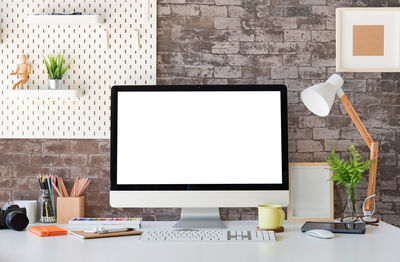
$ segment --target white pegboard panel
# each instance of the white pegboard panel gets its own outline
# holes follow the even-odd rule
[[[31,0],[27,1],[17,0],[0,0],[0,138],[109,138],[110,116],[110,88],[114,85],[156,85],[156,16],[157,0]],[[81,98],[48,96],[36,97],[9,95],[12,85],[17,80],[16,76],[9,76],[20,62],[20,54],[26,54],[32,67],[32,72],[24,88],[31,89],[47,89],[47,75],[43,59],[43,54],[56,53],[63,50],[66,60],[73,60],[63,80],[65,86],[69,89],[82,89],[84,94]],[[75,24],[29,24],[29,16],[37,14],[45,15],[53,12],[62,13],[80,12],[86,15],[98,15],[104,20],[104,24],[83,25]]]

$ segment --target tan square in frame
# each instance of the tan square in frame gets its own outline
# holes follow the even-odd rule
[[[384,56],[384,25],[353,25],[353,56]]]

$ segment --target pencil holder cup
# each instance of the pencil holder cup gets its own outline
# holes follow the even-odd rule
[[[42,193],[39,198],[38,202],[39,206],[40,218],[40,222],[45,223],[52,223],[56,222],[56,217],[55,213],[56,213],[54,205],[54,203],[51,198],[48,189],[42,189]]]
[[[58,197],[57,200],[57,223],[62,224],[68,224],[69,220],[73,218],[77,218],[84,217],[84,198],[85,197],[82,196],[78,197]]]

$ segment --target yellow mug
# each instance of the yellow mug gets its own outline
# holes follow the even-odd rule
[[[283,210],[281,205],[258,205],[258,227],[262,229],[275,229],[280,228],[283,224],[285,218],[285,214]]]

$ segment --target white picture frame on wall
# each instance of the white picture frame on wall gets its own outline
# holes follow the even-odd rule
[[[287,215],[288,221],[334,221],[334,199],[333,182],[329,180],[332,176],[333,172],[330,170],[330,166],[325,162],[306,162],[302,163],[289,163],[289,202]]]
[[[338,8],[336,11],[336,72],[400,72],[400,8]],[[355,54],[355,41],[361,42],[356,36],[355,27],[361,26],[381,26],[383,33],[382,41],[383,49],[383,53],[377,54]],[[372,39],[377,40],[373,36]]]

